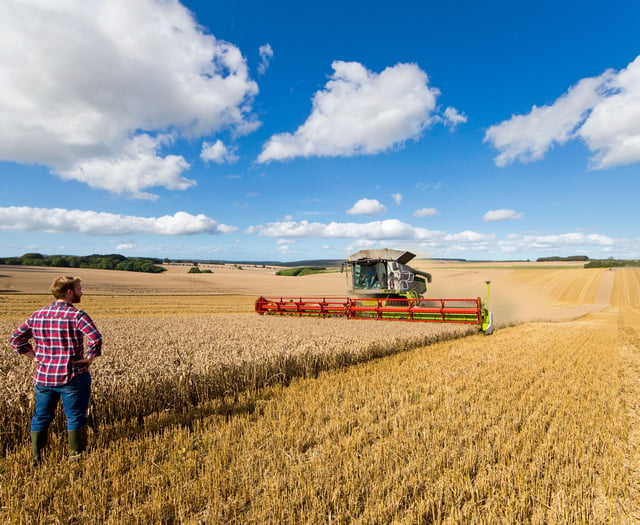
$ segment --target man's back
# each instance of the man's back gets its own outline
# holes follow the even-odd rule
[[[87,366],[83,363],[78,364],[75,361],[83,358],[84,348],[84,337],[87,336],[89,348],[87,354],[94,357],[100,355],[102,338],[91,318],[83,311],[76,308],[72,304],[62,301],[55,301],[49,305],[35,312],[16,330],[11,338],[11,345],[18,351],[22,349],[27,350],[32,347],[28,341],[32,336],[35,344],[34,350],[38,364],[35,375],[36,384],[51,386],[64,384],[76,375],[87,372]]]

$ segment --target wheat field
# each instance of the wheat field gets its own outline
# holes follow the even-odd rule
[[[94,366],[93,408],[98,431],[90,433],[90,449],[80,464],[67,464],[63,417],[57,418],[47,458],[38,470],[30,467],[27,439],[31,404],[31,365],[12,355],[6,341],[15,324],[47,298],[29,293],[0,295],[4,390],[2,413],[3,458],[0,462],[0,521],[8,523],[639,523],[640,511],[640,272],[636,269],[587,271],[577,268],[475,268],[470,266],[438,269],[442,288],[455,292],[465,278],[491,274],[493,303],[504,320],[492,337],[465,326],[330,319],[264,318],[251,313],[252,296],[198,296],[186,301],[182,295],[89,295],[83,297],[83,307],[91,313],[105,336],[104,354]]]

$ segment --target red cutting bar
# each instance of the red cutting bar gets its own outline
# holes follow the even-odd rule
[[[359,319],[400,320],[407,321],[440,322],[471,323],[480,323],[482,318],[482,305],[480,297],[473,299],[350,299],[349,317]]]
[[[298,315],[299,316],[309,315],[322,316],[343,316],[347,314],[349,298],[335,298],[313,297],[302,298],[300,297],[260,297],[255,304],[255,311],[260,314]]]
[[[398,320],[405,321],[438,322],[470,323],[482,323],[481,298],[469,299],[355,299],[343,297],[332,298],[318,297],[260,297],[255,304],[255,311],[260,314],[290,315],[305,316],[345,316],[351,319]]]

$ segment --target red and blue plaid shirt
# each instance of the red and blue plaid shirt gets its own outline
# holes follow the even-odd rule
[[[84,337],[88,338],[86,358],[101,356],[102,337],[94,323],[87,313],[66,302],[55,300],[52,304],[33,313],[11,336],[10,343],[16,354],[22,354],[34,349],[37,362],[35,377],[35,383],[44,386],[57,386],[65,384],[75,376],[87,372],[88,368],[86,364],[77,364],[76,361],[84,358]],[[33,337],[35,344],[35,350],[29,341]]]

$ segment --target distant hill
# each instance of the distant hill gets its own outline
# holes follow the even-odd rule
[[[560,256],[555,256],[539,258],[538,257],[537,262],[585,262],[590,260],[588,256],[584,255],[575,255],[573,256],[564,257]]]
[[[199,264],[225,264],[248,265],[281,266],[279,267],[314,267],[339,268],[348,258],[343,259],[319,259],[291,261],[277,261],[269,260],[265,261],[257,260],[246,260],[242,261],[234,260],[180,260],[170,260],[165,259],[165,262],[196,262]],[[455,258],[429,258],[429,260],[437,261],[456,262],[470,262],[465,259]],[[489,261],[471,261],[474,262],[491,262]]]
[[[282,261],[264,260],[266,261],[258,260],[202,260],[198,259],[180,260],[171,260],[165,259],[164,263],[177,262],[182,262],[217,265],[231,264],[240,265],[256,265],[288,267],[315,267],[320,266],[329,268],[330,267],[340,267],[345,260],[339,259],[324,259],[312,260],[292,261],[286,262]]]
[[[316,260],[306,260],[289,262],[283,263],[279,263],[279,265],[289,267],[340,267],[345,260],[337,259],[320,259]]]

